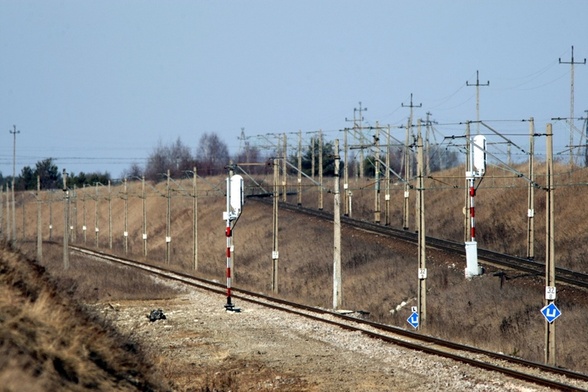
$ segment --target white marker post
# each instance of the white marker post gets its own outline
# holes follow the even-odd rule
[[[223,218],[226,222],[226,232],[225,230],[227,248],[226,251],[226,267],[227,289],[227,302],[224,307],[228,311],[239,312],[240,308],[235,308],[231,298],[231,286],[232,276],[231,272],[232,260],[232,251],[233,247],[232,240],[232,231],[241,213],[242,206],[244,202],[244,197],[243,178],[239,175],[233,175],[234,171],[234,166],[229,164],[229,174],[227,178],[227,210],[223,214]]]
[[[482,271],[478,264],[477,251],[477,243],[475,239],[475,210],[474,206],[475,188],[475,179],[483,177],[486,169],[486,138],[482,135],[477,135],[472,138],[469,154],[469,171],[466,171],[466,178],[469,184],[470,208],[470,241],[465,241],[466,261],[465,277],[469,279],[474,276],[480,275]]]

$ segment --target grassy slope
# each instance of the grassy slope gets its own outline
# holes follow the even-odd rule
[[[91,317],[74,301],[49,280],[42,267],[7,248],[3,243],[0,252],[0,382],[2,391],[79,391],[84,390],[107,391],[134,391],[167,390],[164,385],[151,376],[152,369],[144,359],[139,348],[127,337],[120,336],[107,325]]]
[[[428,250],[427,322],[424,332],[539,361],[543,360],[544,319],[538,311],[543,305],[543,280],[539,277],[510,273],[503,287],[490,268],[485,275],[470,281],[464,279],[465,259]],[[343,228],[343,304],[345,308],[369,311],[372,319],[405,327],[416,293],[417,253],[413,247],[359,231]],[[279,238],[279,279],[280,295],[315,305],[332,307],[332,224],[281,210]],[[491,167],[478,189],[476,199],[476,225],[480,247],[526,256],[527,232],[527,183],[508,172]],[[272,206],[252,201],[247,204],[234,232],[235,285],[253,290],[269,292],[271,287]],[[588,184],[588,174],[583,170],[573,173],[563,172],[556,177],[556,258],[558,266],[587,271],[583,256],[587,251],[588,222],[579,211],[588,196],[580,184]],[[198,215],[198,274],[224,282],[225,244],[223,213],[225,206],[223,178],[210,178],[199,182]],[[463,215],[464,193],[463,168],[435,174],[426,181],[426,235],[463,242]],[[107,251],[109,247],[108,215],[112,216],[113,252],[124,254],[123,240],[125,208],[121,187],[114,187],[109,203],[106,188],[100,188],[99,202],[95,203],[95,189],[80,190],[74,209],[77,220],[76,243],[85,244],[81,226],[85,220],[88,229],[86,245],[95,245],[95,211],[98,210],[99,248]],[[559,286],[557,303],[564,315],[557,321],[558,365],[582,370],[588,366],[588,345],[578,338],[586,324],[586,294]],[[175,183],[171,204],[171,267],[189,270],[193,268],[192,243],[192,198],[182,195],[191,189],[191,182],[183,181],[181,190]],[[149,260],[155,263],[165,263],[166,202],[164,184],[148,185],[147,207]],[[142,258],[142,204],[139,181],[129,185],[128,220],[129,257]],[[373,219],[374,192],[372,180],[352,180],[353,198],[353,218]],[[539,188],[536,192],[535,220],[536,260],[542,261],[545,247],[545,192]],[[392,226],[401,227],[403,187],[392,184],[390,218]],[[32,240],[35,236],[36,206],[30,198],[25,215],[25,235]],[[53,202],[53,239],[62,239],[62,201]],[[308,186],[304,191],[303,206],[318,207],[318,189]],[[324,192],[324,210],[332,211],[333,195]],[[269,174],[256,180],[268,189],[272,178]],[[42,222],[49,222],[49,213],[45,203]],[[411,207],[410,230],[414,230],[414,211]],[[403,302],[408,304],[398,311],[390,312]],[[296,196],[289,196],[289,202],[296,203]],[[536,182],[545,183],[539,174]],[[382,211],[385,206],[382,187]],[[44,237],[49,237],[44,223]],[[410,200],[414,206],[414,192]]]

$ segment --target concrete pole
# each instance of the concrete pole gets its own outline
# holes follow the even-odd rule
[[[350,216],[349,197],[349,174],[348,145],[348,141],[347,141],[349,129],[345,129],[344,134],[344,178],[343,185],[344,191],[343,189],[344,197],[344,216]]]
[[[299,130],[298,141],[298,166],[297,181],[298,185],[297,200],[297,205],[300,206],[302,205],[302,134],[301,130]]]
[[[379,126],[376,122],[375,139],[375,162],[374,166],[375,174],[374,200],[374,222],[379,224],[381,220],[381,213],[380,190],[380,158],[379,135]]]
[[[128,195],[127,178],[124,178],[124,192],[123,196],[124,202],[124,234],[123,232],[124,239],[124,243],[125,255],[128,255]]]
[[[171,241],[171,199],[170,176],[170,171],[168,168],[167,173],[167,178],[166,191],[167,197],[166,220],[166,255],[165,259],[166,263],[170,263]]]
[[[6,236],[7,242],[11,243],[11,234],[12,236],[10,220],[11,222],[10,205],[10,186],[7,182],[6,187],[6,193],[5,191],[6,197]]]
[[[42,202],[40,196],[40,176],[37,176],[37,194],[36,192],[37,200],[37,257],[37,261],[41,263],[43,259],[42,242]]]
[[[316,139],[312,137],[311,138],[310,144],[311,146],[311,178],[314,183],[316,169],[315,171],[315,169],[316,143]]]
[[[71,216],[70,221],[71,235],[71,239],[73,243],[76,243],[77,239],[77,214],[78,216],[77,207],[77,199],[78,201],[77,192],[77,186],[73,184],[73,191],[71,195],[70,202],[70,206],[72,201],[73,201],[73,216]]]
[[[287,136],[285,132],[283,135],[283,143],[282,166],[282,201],[287,202]]]
[[[279,160],[274,158],[273,162],[274,176],[273,199],[273,233],[272,268],[272,290],[275,294],[279,292],[278,281],[279,249],[278,248],[278,208],[279,190],[278,186],[279,176]]]
[[[417,304],[419,317],[419,328],[424,328],[426,321],[426,294],[427,288],[426,281],[427,277],[426,258],[425,214],[424,191],[424,165],[423,140],[420,131],[417,139],[418,179],[417,189],[418,207],[418,241],[419,249],[418,260],[419,264],[418,273],[418,280],[419,280]]]
[[[318,167],[319,173],[319,182],[320,186],[319,193],[319,204],[318,209],[323,211],[324,205],[323,182],[323,137],[322,132],[323,131],[319,130],[319,160],[318,164],[319,168]]]
[[[408,231],[409,227],[409,212],[410,182],[411,173],[410,162],[410,151],[409,147],[411,130],[410,129],[412,125],[409,119],[407,126],[405,142],[404,151],[404,166],[405,170],[404,177],[405,182],[404,191],[403,219],[403,229]]]
[[[529,177],[528,192],[527,235],[527,260],[534,260],[534,195],[535,191],[534,174],[534,136],[535,132],[534,125],[534,119],[531,117],[529,130],[530,134],[529,149]]]
[[[198,207],[197,184],[197,168],[193,166],[193,260],[194,270],[197,271],[198,269],[198,224],[197,226],[198,220]]]
[[[52,223],[53,219],[52,199],[53,199],[52,193],[50,193],[49,200],[49,241],[52,241],[52,231],[53,227]]]
[[[556,299],[555,276],[554,225],[554,195],[553,172],[553,140],[552,123],[547,123],[547,135],[546,178],[547,182],[546,189],[546,263],[546,280],[545,305],[547,306],[553,303]],[[545,364],[556,366],[556,352],[555,323],[546,321],[545,338]]]
[[[385,175],[386,180],[385,207],[385,225],[388,226],[390,225],[390,198],[391,200],[390,191],[390,140],[391,136],[390,134],[391,130],[389,125],[388,127],[387,139],[386,158],[386,177]]]
[[[83,224],[82,228],[84,237],[84,243],[85,247],[87,243],[87,239],[86,210],[86,202],[87,196],[85,188],[86,188],[86,184],[84,184],[83,187],[83,197],[82,201],[83,205],[83,215],[82,220],[83,218]]]
[[[339,309],[342,304],[342,293],[341,270],[341,224],[340,201],[340,179],[339,175],[340,167],[339,144],[339,140],[337,139],[334,146],[335,150],[334,187],[334,252],[333,261],[333,309]]]
[[[63,259],[64,269],[69,269],[69,254],[68,243],[69,213],[69,192],[67,188],[67,173],[65,169],[63,169],[63,175],[62,173],[63,181],[64,203],[64,216],[63,239]]]
[[[15,182],[13,177],[12,186],[12,193],[11,191],[12,197],[12,229],[13,233],[12,238],[14,243],[16,244],[17,240],[17,234],[16,236],[17,231],[16,224],[16,213],[15,192]]]
[[[98,205],[99,197],[98,184],[96,181],[95,185],[95,189],[96,197],[94,205],[95,203],[95,244],[96,248],[99,248],[99,222]]]
[[[147,256],[147,225],[146,204],[145,179],[145,176],[142,176],[142,199],[143,221],[143,254],[146,259]]]
[[[471,200],[470,193],[470,179],[466,177],[465,182],[465,191],[464,216],[464,242],[470,241],[471,228],[470,223],[470,210],[471,206],[470,201]],[[465,134],[466,141],[465,145],[466,163],[466,173],[473,171],[470,156],[470,124],[469,120],[466,124],[466,136]]]
[[[421,230],[419,225],[421,221],[418,216],[420,207],[419,205],[419,201],[418,196],[415,202],[415,226],[416,224],[415,230],[417,233]],[[420,137],[421,141],[421,145],[423,144],[422,142],[421,121],[419,118],[417,121],[417,141]],[[423,166],[421,175],[424,175],[425,170]],[[423,162],[421,163],[424,167],[424,150],[423,153]],[[418,151],[417,153],[417,161],[418,159]],[[418,167],[417,168],[417,173],[418,171]],[[417,164],[418,165],[418,161]]]
[[[5,234],[4,229],[4,198],[3,191],[4,193],[4,188],[2,185],[0,188],[0,240],[4,239]]]
[[[109,179],[108,184],[108,200],[109,220],[109,248],[111,251],[113,247],[113,243],[112,216],[112,202],[111,187],[111,183]]]

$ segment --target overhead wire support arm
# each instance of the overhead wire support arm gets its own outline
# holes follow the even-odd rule
[[[571,59],[569,62],[563,61],[559,57],[559,64],[569,64],[571,68],[570,88],[570,114],[569,118],[570,124],[570,146],[574,144],[573,132],[574,126],[573,122],[574,116],[574,65],[586,65],[586,58],[581,62],[576,62],[574,59],[574,47],[572,44],[571,49]],[[574,160],[572,151],[570,149],[570,165],[572,165]]]
[[[479,87],[489,86],[490,82],[488,80],[486,84],[481,84],[479,81],[479,72],[477,69],[476,74],[476,83],[474,84],[470,84],[467,80],[466,82],[466,86],[475,86],[476,88],[476,118],[478,123],[477,128],[477,134],[481,133],[480,132],[479,126],[480,118],[480,110]]]

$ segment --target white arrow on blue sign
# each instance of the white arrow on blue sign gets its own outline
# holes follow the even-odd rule
[[[416,329],[419,325],[419,317],[418,313],[414,312],[413,312],[407,320],[408,323]]]
[[[547,305],[541,309],[541,312],[545,318],[549,323],[551,323],[561,315],[561,312],[554,303],[550,303],[552,304]]]

